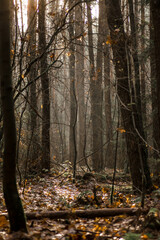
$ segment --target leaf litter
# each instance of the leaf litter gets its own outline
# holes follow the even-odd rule
[[[114,200],[113,205],[110,204],[111,184],[111,179],[108,175],[105,179],[99,175],[91,174],[89,179],[81,177],[73,184],[71,172],[66,174],[56,173],[43,175],[28,179],[25,182],[25,187],[23,186],[19,187],[19,191],[25,212],[37,212],[39,213],[47,211],[62,211],[69,210],[73,211],[78,210],[89,210],[108,208],[140,208],[141,202],[141,197],[132,194],[130,180],[122,177],[120,173],[115,183]],[[60,219],[55,220],[47,218],[43,218],[39,220],[28,220],[27,223],[31,239],[36,240],[59,240],[75,240],[86,239],[90,240],[113,239],[127,240],[138,239],[160,239],[159,230],[160,232],[160,190],[158,189],[151,194],[146,196],[145,201],[145,207],[151,210],[147,215],[139,214],[132,216],[122,215],[113,217],[89,219],[82,218]],[[2,192],[2,185],[0,185],[0,240],[4,240],[8,239],[9,227],[9,221],[2,215],[7,212]],[[23,239],[14,236],[12,239]]]

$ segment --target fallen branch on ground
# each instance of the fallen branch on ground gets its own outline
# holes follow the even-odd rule
[[[147,214],[149,210],[145,209],[133,208],[110,208],[106,209],[107,208],[103,209],[87,210],[85,210],[59,211],[55,211],[37,212],[30,212],[26,213],[26,216],[28,220],[35,219],[41,219],[45,218],[56,219],[60,219],[79,218],[84,218],[93,219],[99,217],[111,217],[121,215],[130,215],[128,216],[143,214]],[[7,214],[2,214],[6,217],[7,217]]]

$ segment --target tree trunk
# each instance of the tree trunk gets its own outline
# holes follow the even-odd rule
[[[75,177],[76,165],[77,156],[76,137],[76,131],[77,113],[77,104],[75,86],[75,47],[73,42],[70,45],[70,51],[69,64],[70,82],[70,141],[69,145],[70,149],[70,161],[72,162],[74,170],[74,176],[72,177]],[[74,13],[72,10],[69,16],[70,25],[69,23],[69,36],[71,41],[73,41],[74,36]],[[71,8],[74,3],[74,1],[73,0],[69,0],[69,8]]]
[[[105,166],[110,167],[108,168],[113,168],[114,164],[113,150],[112,136],[113,136],[112,126],[111,107],[111,95],[110,72],[111,68],[110,61],[111,57],[110,54],[110,50],[108,44],[106,44],[107,38],[107,37],[109,34],[109,30],[106,15],[105,17],[106,11],[106,6],[104,1],[102,1],[103,5],[102,4],[103,10],[103,24],[102,22],[103,30],[103,34],[104,54],[104,95],[105,107],[106,133],[106,139],[107,145],[105,155]]]
[[[106,0],[107,8],[107,15],[111,38],[111,42],[113,53],[117,82],[117,93],[120,101],[120,105],[123,122],[126,133],[127,152],[129,160],[130,168],[131,175],[133,184],[133,188],[136,192],[138,190],[143,191],[145,183],[145,189],[151,190],[150,189],[152,185],[149,172],[145,168],[143,160],[144,160],[142,155],[140,141],[139,137],[136,132],[137,124],[137,115],[135,107],[133,110],[135,104],[132,100],[130,94],[131,90],[129,86],[128,69],[127,65],[128,63],[127,59],[126,44],[127,40],[124,31],[123,21],[121,13],[120,5],[119,4],[119,0]],[[143,181],[143,173],[145,170],[145,181]]]
[[[144,131],[142,116],[142,106],[140,86],[140,78],[139,67],[138,52],[137,33],[136,29],[135,18],[133,10],[133,0],[128,0],[129,6],[130,15],[131,29],[131,33],[133,41],[132,40],[133,50],[133,55],[132,53],[133,58],[135,75],[135,93],[133,97],[134,100],[135,98],[135,105],[133,105],[134,115],[134,119],[133,119],[140,138],[138,139],[139,143],[139,152],[141,160],[142,173],[143,171],[145,176],[146,185],[150,186],[151,184],[150,174],[149,169],[147,162],[148,156],[148,151],[146,147],[146,139]]]
[[[153,143],[154,148],[158,150],[159,146],[158,148],[159,136],[159,132],[157,131],[158,115],[158,108],[157,93],[157,89],[156,74],[155,57],[154,37],[154,31],[153,26],[151,12],[150,15],[150,58],[151,76],[151,85],[152,103],[152,109],[153,127],[153,131],[152,135]],[[159,154],[156,152],[154,152],[153,155],[154,158],[159,158]]]
[[[4,141],[4,151],[3,174],[3,189],[5,201],[9,217],[11,233],[12,232],[21,230],[19,231],[27,232],[26,222],[22,205],[21,200],[18,193],[16,182],[16,128],[15,123],[14,108],[12,88],[11,70],[10,63],[10,35],[9,4],[9,0],[1,0],[0,17],[0,37],[1,35],[0,42],[0,74],[1,92],[1,96],[3,119]]]
[[[156,0],[150,2],[151,9],[151,13],[153,26],[153,32],[154,38],[153,36],[154,41],[155,59],[155,65],[156,83],[157,90],[156,93],[157,97],[158,115],[158,124],[156,124],[156,129],[158,137],[157,141],[157,145],[159,152],[160,150],[160,43],[159,45],[160,39],[160,30],[159,26],[160,18],[160,1]]]
[[[88,28],[88,35],[89,49],[90,69],[90,84],[91,104],[91,112],[92,126],[92,130],[93,136],[92,134],[93,152],[92,160],[93,164],[93,170],[97,172],[101,171],[102,169],[103,164],[102,151],[102,113],[101,98],[101,94],[102,94],[100,78],[98,77],[98,73],[95,69],[94,57],[93,46],[93,39],[92,22],[91,11],[91,7],[89,2],[87,2],[87,8]]]
[[[42,165],[42,169],[45,169],[50,170],[50,102],[49,83],[49,79],[47,69],[48,65],[47,60],[47,53],[45,53],[41,59],[40,66],[41,75],[42,95]],[[39,11],[38,18],[39,38],[39,53],[41,54],[46,48],[46,32],[45,19],[45,15],[46,1],[44,0],[39,0]]]
[[[141,0],[141,89],[142,105],[142,114],[144,126],[146,125],[147,121],[147,117],[146,113],[147,115],[146,108],[146,91],[145,74],[145,58],[142,57],[144,53],[145,47],[145,11],[144,2],[145,1]]]
[[[99,167],[98,171],[100,171],[104,169],[103,152],[103,146],[102,148],[103,142],[103,125],[102,108],[103,100],[102,81],[102,74],[103,68],[102,70],[103,63],[102,65],[103,55],[103,49],[104,29],[103,25],[104,9],[104,3],[103,1],[99,1],[99,13],[98,32],[97,52],[96,67],[95,86],[95,97],[96,103],[94,100],[95,106],[95,119],[97,126],[97,131],[96,136],[97,136],[96,140],[98,144],[97,145],[97,149],[98,147],[100,148],[99,153]]]
[[[84,35],[83,37],[84,30],[84,26],[82,4],[79,4],[75,9],[75,35],[77,39],[76,40],[76,75],[77,87],[78,107],[78,140],[78,159],[84,158],[85,154],[85,112],[84,93]],[[85,164],[84,160],[82,163],[81,161],[81,165]]]
[[[33,82],[30,86],[29,91],[30,89],[30,102],[32,105],[29,110],[30,112],[30,136],[31,140],[30,154],[28,168],[29,166],[29,172],[31,172],[37,170],[37,160],[39,156],[38,147],[38,141],[37,124],[37,115],[35,111],[37,111],[37,106],[36,87],[36,82]],[[37,0],[29,0],[28,3],[28,13],[27,11],[28,19],[28,23],[29,43],[29,47],[30,61],[34,60],[36,56],[36,23],[37,23],[36,19],[37,15],[36,16],[37,4]],[[29,82],[34,80],[36,78],[37,74],[37,66],[35,63],[31,68],[30,72],[29,73]]]

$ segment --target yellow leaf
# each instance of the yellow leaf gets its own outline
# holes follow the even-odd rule
[[[150,177],[153,177],[153,173],[152,174],[151,172]]]
[[[23,74],[21,75],[22,79],[24,79],[24,75]]]
[[[141,239],[149,239],[147,235],[145,234],[143,235],[141,235]]]
[[[158,186],[154,184],[153,186],[157,189],[160,188]]]
[[[71,52],[67,52],[66,54],[68,57],[71,56]]]
[[[1,215],[0,218],[0,227],[4,227],[8,226],[8,222],[5,216]]]
[[[41,109],[43,109],[43,105],[41,103]]]
[[[55,55],[54,54],[53,52],[50,56],[51,59],[53,59]]]
[[[126,130],[120,127],[121,128],[117,128],[117,132],[118,131],[121,133],[125,133],[126,131]]]

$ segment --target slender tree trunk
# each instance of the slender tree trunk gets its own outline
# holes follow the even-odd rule
[[[36,82],[33,82],[30,86],[30,102],[32,105],[32,107],[30,107],[30,136],[32,144],[31,145],[29,162],[28,167],[29,167],[29,171],[38,170],[37,167],[37,160],[39,156],[38,147],[38,141],[37,124],[37,115],[35,111],[33,110],[37,110],[37,106],[36,87]],[[37,25],[36,27],[37,20],[36,22],[37,14],[36,16],[37,4],[37,0],[29,0],[28,3],[28,14],[27,12],[28,18],[28,23],[29,43],[29,47],[30,61],[34,60],[36,56],[36,31]],[[37,74],[37,66],[38,65],[34,64],[31,69],[29,73],[29,81],[32,81],[36,78]]]
[[[133,188],[135,191],[140,190],[140,191],[144,189],[144,183],[146,189],[150,190],[152,186],[149,171],[143,158],[141,146],[142,143],[137,135],[137,124],[138,123],[136,109],[133,109],[134,103],[131,98],[130,94],[131,90],[129,86],[128,71],[127,62],[126,42],[127,40],[124,31],[123,21],[121,13],[120,5],[118,0],[106,0],[107,8],[107,15],[111,38],[111,43],[112,47],[115,66],[116,75],[117,79],[117,93],[119,97],[120,101],[120,105],[123,122],[126,133],[127,152],[129,160],[130,166],[130,170],[133,184]],[[143,181],[143,171],[145,176],[145,181]]]
[[[154,41],[155,59],[155,66],[156,82],[157,91],[156,89],[157,100],[158,114],[158,124],[156,124],[156,129],[158,137],[156,140],[157,140],[157,145],[159,152],[160,150],[160,43],[159,45],[160,39],[160,29],[159,25],[160,19],[160,1],[156,0],[152,1],[150,1],[151,11],[152,20],[154,31],[153,29],[154,38],[153,36]]]
[[[147,119],[146,120],[146,116],[147,118],[146,113],[147,115],[146,110],[146,92],[145,75],[145,63],[143,59],[141,61],[141,88],[142,104],[142,114],[144,125],[145,127]],[[145,11],[144,2],[145,1],[141,0],[141,52],[142,56],[144,54],[145,46]]]
[[[78,129],[78,159],[80,159],[84,157],[85,155],[85,112],[84,93],[84,38],[83,34],[84,32],[84,28],[82,4],[79,4],[75,9],[75,36],[77,37],[76,42],[76,75],[77,87],[78,107],[78,124],[79,122]],[[83,165],[84,165],[84,161],[80,163]],[[76,0],[78,1],[80,0]]]
[[[22,205],[21,200],[18,193],[16,182],[16,131],[14,111],[13,95],[12,90],[12,85],[10,61],[10,27],[9,12],[10,14],[9,7],[9,0],[1,0],[0,17],[0,72],[1,94],[2,107],[3,117],[4,139],[4,151],[3,174],[3,189],[5,201],[9,217],[10,225],[11,232],[16,231],[20,231],[27,232],[26,222]]]
[[[104,29],[103,24],[104,10],[104,3],[103,1],[99,1],[99,13],[98,32],[97,52],[96,67],[96,75],[95,84],[96,90],[95,88],[96,102],[96,119],[95,119],[97,123],[97,137],[99,137],[95,140],[98,142],[97,147],[98,148],[99,147],[100,148],[99,153],[99,167],[98,171],[102,170],[104,169],[103,152],[103,146],[102,148],[103,142],[103,127],[102,108],[103,100],[102,81],[102,75],[103,67],[102,69],[103,57],[103,49]]]
[[[46,71],[48,66],[47,59],[47,54],[45,53],[41,59],[40,66],[41,75],[42,95],[42,144],[42,169],[45,169],[50,170],[50,100],[49,85],[49,81],[48,72]],[[45,19],[45,15],[46,1],[44,0],[39,0],[39,13],[38,18],[39,38],[39,50],[40,54],[45,50],[46,46],[46,32]]]
[[[158,115],[158,108],[157,93],[157,89],[156,74],[155,57],[154,37],[154,31],[153,26],[151,12],[150,15],[150,58],[151,76],[151,84],[152,102],[152,109],[153,127],[153,131],[152,135],[153,143],[154,148],[158,150],[159,146],[158,148],[159,136],[159,132],[157,131]],[[156,159],[160,157],[159,156],[155,151],[153,155]]]
[[[92,126],[92,130],[93,136],[92,134],[93,151],[94,153],[92,157],[93,166],[93,170],[96,171],[101,171],[102,169],[103,164],[102,155],[102,110],[101,102],[100,101],[102,92],[101,89],[101,81],[98,76],[98,72],[95,69],[94,55],[93,48],[93,39],[92,22],[91,11],[91,7],[89,2],[87,2],[87,8],[88,28],[88,35],[89,49],[90,69],[90,84],[91,104],[91,112]]]
[[[111,71],[110,60],[111,56],[110,55],[110,50],[108,44],[106,44],[107,37],[109,34],[109,30],[106,15],[105,17],[106,11],[106,6],[104,1],[102,1],[103,13],[103,22],[102,24],[104,33],[103,34],[104,53],[104,93],[105,107],[105,111],[106,129],[106,140],[107,144],[105,156],[105,165],[108,167],[113,168],[114,163],[113,160],[114,159],[113,154],[113,150],[112,137],[113,133],[112,128],[111,106],[111,93],[110,74],[110,69]]]
[[[76,138],[76,131],[77,113],[77,104],[75,86],[75,46],[73,42],[70,45],[70,51],[69,64],[70,82],[70,145],[69,143],[70,151],[70,161],[72,162],[74,169],[74,174],[75,176],[76,166],[77,155]],[[74,38],[75,34],[74,33],[74,12],[72,11],[69,16],[70,23],[69,28],[69,32],[70,40]],[[74,3],[74,1],[73,0],[69,0],[69,7],[71,8]]]

